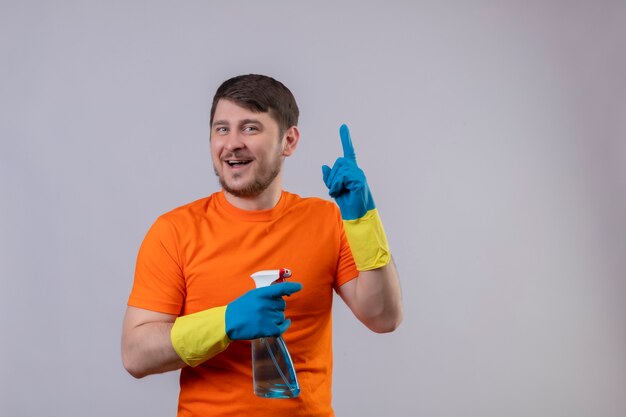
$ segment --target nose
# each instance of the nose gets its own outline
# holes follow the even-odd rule
[[[242,139],[240,135],[236,132],[231,132],[230,134],[224,137],[224,149],[231,152],[244,148],[245,144]]]

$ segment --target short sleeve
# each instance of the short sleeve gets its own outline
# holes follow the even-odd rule
[[[178,315],[183,305],[185,296],[185,282],[179,249],[177,234],[173,224],[163,217],[159,217],[149,230],[142,243],[137,258],[133,287],[128,302],[129,306],[141,308],[164,313]]]
[[[336,207],[335,214],[339,233],[340,247],[339,257],[336,274],[335,285],[335,289],[357,277],[359,273],[356,267],[350,247],[346,236],[340,212]]]

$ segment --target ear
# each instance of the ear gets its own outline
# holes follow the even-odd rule
[[[284,136],[283,149],[282,156],[291,156],[295,151],[299,142],[300,134],[299,130],[296,126],[292,126],[285,132]]]

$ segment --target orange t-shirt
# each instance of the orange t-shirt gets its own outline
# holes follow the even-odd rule
[[[179,416],[220,416],[265,415],[274,417],[289,416],[331,416],[332,346],[331,309],[334,290],[358,275],[343,228],[340,212],[334,203],[316,198],[303,198],[285,191],[274,209],[258,211],[241,210],[228,203],[221,191],[208,197],[178,208],[159,217],[147,234],[141,246],[137,261],[134,285],[128,302],[130,306],[176,315],[184,315],[227,304],[255,287],[250,275],[257,271],[284,267],[292,270],[291,281],[303,283],[303,290],[286,298],[285,315],[293,321],[283,336],[294,363],[301,390],[299,397],[292,399],[265,399],[254,396],[253,388],[250,341],[235,341],[223,352],[194,368],[183,367],[180,378]]]

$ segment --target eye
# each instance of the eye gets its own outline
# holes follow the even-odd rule
[[[259,130],[260,129],[256,126],[252,125],[245,125],[242,130],[245,132],[250,133],[258,132]]]
[[[227,133],[228,132],[228,128],[223,126],[218,126],[214,129],[216,133],[222,135]]]

